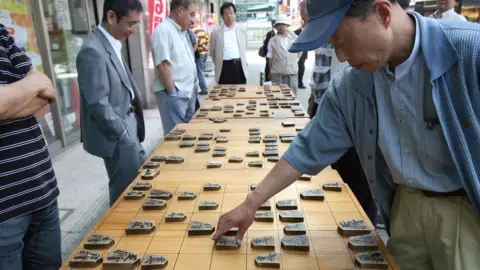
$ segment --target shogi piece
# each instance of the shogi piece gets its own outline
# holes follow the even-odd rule
[[[261,138],[257,137],[250,137],[248,141],[250,143],[261,143]]]
[[[161,164],[157,162],[148,162],[143,165],[143,169],[157,169],[159,168]]]
[[[285,127],[294,127],[295,125],[295,123],[291,122],[282,122],[282,126]]]
[[[278,151],[278,146],[266,146],[265,149],[267,151]]]
[[[202,112],[207,112],[211,110],[211,108],[209,107],[203,107],[199,109],[201,113]]]
[[[165,217],[165,222],[181,222],[186,220],[187,216],[185,213],[181,212],[169,212]]]
[[[251,243],[251,247],[256,250],[275,250],[275,242],[274,237],[270,236],[266,236],[268,237],[260,237],[252,239]]]
[[[221,111],[222,109],[222,107],[220,106],[213,106],[211,109],[211,111]]]
[[[165,162],[166,158],[165,156],[154,156],[151,158],[151,162]]]
[[[277,209],[282,210],[294,210],[298,209],[297,201],[295,200],[279,200],[276,204]]]
[[[275,137],[265,137],[263,140],[264,144],[265,143],[277,142],[277,138]]]
[[[267,160],[269,162],[275,162],[275,163],[279,161],[281,158],[280,156],[271,156],[273,157],[268,157]]]
[[[100,253],[92,251],[86,250],[80,250],[79,252],[75,254],[71,260],[70,259],[69,266],[72,268],[78,268],[91,267],[91,268],[99,266],[103,261],[103,257]]]
[[[303,129],[303,127],[297,127],[296,130],[297,132],[301,132]]]
[[[147,198],[144,202],[143,206],[143,210],[164,210],[167,206],[167,201],[160,199]]]
[[[198,141],[197,146],[202,147],[209,147],[210,145],[210,143],[208,142],[199,142]]]
[[[159,199],[166,200],[170,200],[172,197],[173,196],[171,192],[166,190],[152,190],[150,193],[149,198]]]
[[[389,265],[384,255],[377,251],[376,252],[360,253],[356,254],[355,259],[355,265],[359,266],[360,268],[381,269],[387,269]]]
[[[215,226],[211,224],[203,222],[195,221],[191,221],[188,230],[188,235],[190,236],[207,235],[211,235],[215,230]]]
[[[255,217],[254,220],[258,222],[274,222],[274,213],[271,211],[259,211],[255,213]]]
[[[209,169],[216,168],[220,168],[222,167],[222,163],[221,163],[217,161],[211,161],[207,163],[207,168]]]
[[[165,139],[163,140],[168,141],[177,141],[181,139],[181,136],[176,134],[169,134],[163,138]]]
[[[297,210],[292,210],[290,211],[281,211],[279,214],[280,221],[287,222],[304,222],[304,217],[302,212]]]
[[[284,137],[280,139],[282,143],[290,143],[294,141],[294,137]]]
[[[245,110],[241,110],[240,109],[236,110],[236,113],[240,113],[240,114],[245,112]]]
[[[141,175],[141,178],[145,180],[152,180],[157,176],[159,175],[160,171],[161,170],[155,169],[146,169],[145,171],[144,169]]]
[[[168,156],[166,160],[166,164],[180,164],[184,162],[184,158],[179,156]]]
[[[270,105],[269,108],[272,109],[279,109],[279,106],[277,105]]]
[[[256,113],[249,111],[245,113],[247,114],[245,115],[253,115]]]
[[[323,201],[325,198],[325,196],[322,190],[318,189],[313,189],[309,190],[305,190],[300,193],[300,195],[301,199],[306,200],[314,200]]]
[[[214,149],[214,151],[225,152],[227,151],[227,148],[222,146],[216,146]]]
[[[239,228],[240,227],[233,227],[224,234],[226,236],[236,236],[237,232],[238,234]]]
[[[364,220],[354,219],[353,220],[349,220],[341,221],[338,225],[338,232],[343,236],[354,236],[367,234],[371,232],[371,231],[367,224]]]
[[[212,157],[224,157],[226,156],[226,152],[222,151],[215,151],[212,153]]]
[[[186,132],[186,131],[187,130],[183,129],[177,128],[179,129],[175,129],[175,130],[171,132],[175,133],[182,134]]]
[[[126,233],[128,235],[132,235],[149,234],[155,231],[156,228],[155,221],[145,220],[131,220],[127,226]]]
[[[147,191],[151,189],[152,188],[152,184],[147,182],[137,182],[133,185],[132,189],[134,190],[141,191]]]
[[[218,240],[215,245],[216,250],[237,250],[240,246],[238,244],[235,236],[228,236],[222,235]]]
[[[223,118],[215,118],[213,122],[216,123],[222,123],[227,122],[227,120]]]
[[[228,162],[231,163],[241,163],[243,162],[243,158],[242,157],[234,156],[232,157],[230,157]]]
[[[270,111],[266,110],[260,110],[260,113],[268,113]]]
[[[209,114],[205,112],[201,112],[199,113],[198,113],[196,117],[199,118],[203,118],[207,116]]]
[[[217,202],[208,200],[201,200],[199,204],[199,210],[216,210],[218,208],[219,204]]]
[[[267,113],[260,113],[260,117],[268,117],[271,116]]]
[[[353,236],[349,237],[348,242],[348,247],[353,250],[358,251],[365,251],[376,250],[378,249],[378,245],[373,235],[374,234],[366,234],[368,235]]]
[[[305,175],[300,176],[298,180],[307,181],[311,181],[312,176],[308,175],[307,175],[303,174]]]
[[[281,105],[280,107],[283,109],[289,109],[292,107],[289,105]]]
[[[282,133],[284,134],[280,134],[279,137],[282,138],[291,137],[295,137],[296,135],[297,134],[287,133]]]
[[[229,142],[228,138],[227,138],[223,136],[219,136],[214,140],[218,143],[227,143]]]
[[[85,250],[86,249],[107,249],[111,247],[115,244],[115,239],[109,236],[97,234],[92,234],[86,241],[84,245]]]
[[[244,114],[236,113],[232,116],[237,117],[242,117],[243,115]]]
[[[248,166],[251,167],[262,168],[263,166],[263,161],[257,160],[259,161],[252,161],[248,163]]]
[[[190,148],[194,146],[194,142],[192,141],[182,141],[179,143],[179,147],[182,148]]]
[[[339,182],[331,182],[323,184],[323,189],[327,191],[334,191],[341,192],[342,190],[342,184]]]
[[[294,116],[298,117],[301,116],[305,116],[305,113],[302,111],[295,111],[294,114]]]
[[[306,233],[306,227],[304,223],[295,223],[293,224],[287,224],[284,228],[283,230],[285,235],[305,235]]]
[[[187,134],[183,136],[182,140],[185,141],[189,141],[196,140],[197,137],[193,135],[191,135]]]
[[[276,150],[268,150],[263,152],[263,156],[266,157],[279,156],[279,152]]]
[[[203,185],[203,190],[206,191],[217,191],[221,189],[221,185],[214,183],[207,183]]]
[[[223,111],[225,113],[234,113],[234,110],[228,109]]]
[[[261,130],[258,128],[251,128],[250,127],[249,132],[258,132]]]
[[[106,270],[129,269],[135,269],[139,266],[141,262],[139,253],[131,252],[123,250],[113,250],[107,257],[103,264],[103,269]]]
[[[252,136],[260,136],[261,133],[259,131],[255,131],[253,132],[249,132],[249,135]]]
[[[258,210],[271,210],[271,207],[270,200],[267,201],[263,204],[260,206]]]
[[[220,131],[219,129],[220,133],[226,133],[231,132],[231,129],[220,129]]]
[[[251,184],[250,186],[250,190],[252,190],[252,191],[256,189],[258,186],[258,184]]]
[[[181,192],[178,198],[178,200],[195,200],[197,198],[197,194],[193,192]]]
[[[307,235],[298,235],[294,236],[285,236],[281,241],[281,245],[283,249],[287,250],[308,252],[310,249],[309,240]]]
[[[260,157],[260,153],[257,151],[253,151],[251,152],[247,152],[246,155],[248,157]]]
[[[213,139],[213,135],[207,134],[203,134],[199,136],[198,139],[202,141],[212,140]]]
[[[255,258],[255,265],[260,268],[280,268],[280,258],[281,258],[279,253],[271,253],[267,254],[257,255]]]
[[[203,153],[208,152],[210,151],[210,147],[208,146],[199,146],[197,145],[194,151],[196,153]]]
[[[278,147],[278,144],[275,142],[269,142],[271,143],[267,143],[266,142],[265,147]]]
[[[124,196],[124,200],[140,200],[144,198],[145,197],[145,193],[142,191],[138,191],[133,190],[126,192]]]
[[[168,258],[164,256],[154,255],[149,255],[149,254],[144,256],[141,266],[141,269],[144,270],[163,269],[168,265]]]

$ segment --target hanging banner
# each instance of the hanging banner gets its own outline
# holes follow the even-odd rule
[[[164,21],[168,16],[168,4],[167,0],[149,0],[150,23],[150,35],[153,33],[154,29]]]

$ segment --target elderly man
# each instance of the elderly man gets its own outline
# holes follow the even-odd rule
[[[437,9],[430,17],[432,18],[446,20],[448,20],[467,21],[465,17],[455,12],[455,9],[456,5],[461,1],[459,0],[437,0]]]
[[[198,81],[197,78],[197,71],[192,43],[187,35],[187,31],[192,24],[195,17],[195,0],[172,0],[170,4],[170,14],[168,18],[154,30],[152,40],[152,50],[155,67],[154,91],[156,96],[162,122],[163,126],[164,134],[168,134],[178,123],[186,123],[191,120],[195,111],[195,105],[197,98]]]
[[[246,60],[247,40],[247,32],[245,28],[236,27],[235,23],[236,17],[236,9],[235,5],[229,2],[225,2],[220,9],[224,24],[218,26],[212,31],[210,41],[210,52],[215,68],[215,78],[218,84],[246,84],[247,79],[247,70],[248,68]]]
[[[145,133],[141,96],[131,73],[122,56],[122,42],[135,32],[140,20],[143,8],[140,0],[105,0],[104,5],[104,12],[102,22],[98,27],[96,32],[85,42],[77,58],[78,79],[81,96],[81,112],[82,136],[84,149],[90,154],[103,158],[109,178],[109,187],[110,205],[112,205],[138,174],[138,170],[146,159],[145,153],[141,143],[144,139]]]
[[[279,162],[242,204],[220,218],[214,240],[234,226],[240,227],[236,238],[241,241],[246,230],[252,224],[255,212],[266,200],[290,185],[303,173],[313,175],[335,161],[353,146],[357,149],[375,201],[390,233],[388,247],[401,269],[472,269],[480,265],[480,236],[478,232],[480,217],[480,91],[480,25],[451,21],[437,21],[425,18],[416,13],[407,13],[393,0],[318,0],[308,2],[310,22],[290,50],[294,52],[312,50],[328,41],[333,45],[340,61],[348,61],[353,68],[346,68],[342,75],[335,78],[319,105],[317,115],[298,136]]]

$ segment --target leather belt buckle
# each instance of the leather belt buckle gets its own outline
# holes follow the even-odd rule
[[[426,197],[462,197],[466,196],[466,192],[464,188],[458,190],[449,192],[437,192],[433,191],[421,190],[419,191]]]
[[[130,113],[134,113],[135,111],[135,107],[132,105],[130,105],[130,106],[127,113],[130,114]]]

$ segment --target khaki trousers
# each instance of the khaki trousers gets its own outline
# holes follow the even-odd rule
[[[388,242],[388,247],[401,269],[414,269],[418,270],[427,269],[463,270],[480,269],[480,216],[477,215],[466,197],[426,197],[418,190],[401,185],[398,185],[392,209],[391,220],[391,236]]]

